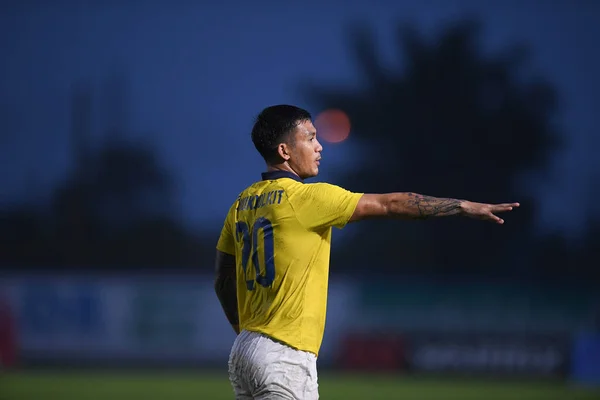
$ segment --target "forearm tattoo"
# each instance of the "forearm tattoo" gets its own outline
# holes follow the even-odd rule
[[[444,198],[439,198],[413,193],[408,193],[408,203],[409,207],[416,209],[417,213],[415,214],[417,219],[426,219],[432,217],[450,216],[460,213],[460,207],[461,201],[456,199]]]

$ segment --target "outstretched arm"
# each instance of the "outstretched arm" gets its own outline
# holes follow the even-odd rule
[[[216,268],[215,291],[227,318],[236,333],[239,334],[239,321],[237,304],[236,281],[236,261],[235,256],[217,250],[216,259]]]
[[[358,204],[350,221],[356,221],[369,218],[384,217],[390,218],[423,219],[460,215],[495,222],[503,225],[504,220],[494,214],[509,211],[519,206],[519,203],[491,204],[477,203],[464,200],[445,198],[440,198],[408,192],[406,193],[370,194],[363,195]]]

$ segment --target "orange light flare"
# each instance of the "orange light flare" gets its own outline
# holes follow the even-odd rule
[[[349,137],[351,126],[350,120],[348,116],[344,111],[337,109],[327,109],[320,113],[315,120],[315,126],[317,130],[317,137],[321,140],[331,143],[339,143],[344,141]]]

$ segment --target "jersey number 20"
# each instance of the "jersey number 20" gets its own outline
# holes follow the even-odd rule
[[[273,228],[271,223],[268,219],[261,217],[254,222],[251,232],[247,223],[240,221],[236,223],[236,236],[238,241],[242,240],[242,265],[245,277],[250,257],[256,272],[255,279],[246,280],[246,285],[248,290],[254,290],[255,282],[264,287],[270,287],[275,279],[274,244],[273,235]],[[264,267],[265,275],[261,275],[258,247],[258,234],[262,231],[264,247]]]

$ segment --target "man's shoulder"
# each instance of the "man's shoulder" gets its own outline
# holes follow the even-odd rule
[[[293,183],[298,183],[293,181],[290,183],[288,179],[279,179],[270,181],[266,180],[260,180],[253,183],[249,185],[240,192],[236,199],[236,201],[244,197],[254,195],[271,190],[284,189],[286,190],[294,186]]]
[[[265,181],[258,180],[248,185],[242,190],[239,192],[235,200],[235,202],[239,201],[242,198],[260,189],[265,183]]]
[[[317,182],[306,183],[305,185],[310,187],[323,188],[341,188],[341,186],[332,183],[321,181]]]
[[[340,191],[345,191],[347,190],[338,185],[326,182],[316,182],[312,183],[307,183],[303,185],[305,190],[311,193],[317,194],[322,193],[329,194],[334,193]]]
[[[275,180],[260,180],[253,183],[248,186],[241,191],[236,198],[234,204],[246,197],[258,194],[258,192],[265,192],[282,190],[289,199],[298,196],[305,196],[334,195],[341,191],[347,190],[338,185],[326,182],[303,182],[292,179],[277,179]]]

